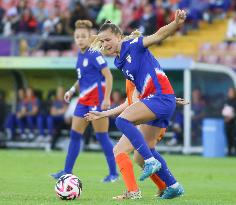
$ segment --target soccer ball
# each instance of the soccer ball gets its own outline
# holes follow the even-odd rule
[[[58,180],[55,186],[55,191],[58,197],[63,200],[73,200],[80,197],[82,190],[82,184],[81,180],[77,177],[71,174],[68,174],[61,176]]]

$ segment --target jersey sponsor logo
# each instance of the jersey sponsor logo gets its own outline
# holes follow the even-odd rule
[[[96,59],[99,65],[101,65],[105,63],[105,61],[103,57],[102,56],[98,56],[97,58],[96,56]]]
[[[83,66],[86,67],[88,66],[88,59],[86,57],[83,61]]]
[[[130,42],[130,44],[137,43],[138,42],[138,38],[135,38],[134,40]]]
[[[127,62],[130,63],[131,63],[132,59],[130,55],[129,54],[126,58]]]

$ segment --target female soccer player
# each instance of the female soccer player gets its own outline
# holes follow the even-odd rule
[[[154,150],[150,150],[145,142],[142,133],[134,126],[148,122],[152,124],[161,124],[166,127],[175,109],[176,100],[173,89],[167,77],[161,68],[158,62],[147,48],[163,40],[177,30],[179,26],[183,24],[186,18],[186,11],[177,10],[175,16],[175,20],[162,28],[152,35],[145,37],[141,37],[125,41],[122,32],[120,28],[110,22],[107,22],[101,26],[97,39],[91,47],[95,50],[99,48],[111,55],[116,55],[115,62],[116,67],[121,70],[126,78],[133,82],[140,94],[141,100],[127,107],[117,118],[116,123],[118,128],[129,140],[133,146],[140,154],[143,158],[145,162],[143,172],[139,180],[143,180],[161,169],[162,156]],[[160,128],[156,127],[156,132]]]
[[[65,174],[72,173],[72,170],[80,149],[80,141],[85,130],[89,123],[83,118],[83,115],[92,110],[97,111],[108,109],[110,105],[110,97],[112,86],[112,76],[110,71],[107,66],[107,64],[100,52],[90,52],[89,48],[91,41],[91,31],[92,23],[87,20],[78,20],[75,25],[76,27],[74,34],[74,39],[76,44],[80,50],[78,54],[76,69],[78,76],[78,80],[65,95],[65,99],[68,103],[77,89],[80,93],[78,103],[75,109],[72,121],[72,126],[70,134],[70,142],[66,160],[64,170],[52,175],[56,179]],[[114,182],[119,178],[116,169],[116,165],[113,153],[113,146],[108,135],[108,118],[104,118],[97,121],[91,122],[96,134],[96,137],[100,143],[105,154],[109,168],[110,174],[103,179],[103,182]]]
[[[139,189],[136,181],[134,175],[132,163],[128,155],[128,154],[134,150],[134,149],[129,140],[123,135],[113,150],[115,157],[126,186],[127,190],[125,193],[113,198],[118,200],[125,199],[138,199],[142,197],[141,192]],[[178,185],[175,179],[169,171],[165,161],[162,161],[162,168],[165,167],[165,171],[162,169],[158,172],[150,176],[151,180],[155,183],[159,190],[157,195],[164,199],[166,198],[170,199],[181,195],[183,192],[181,185],[170,192],[174,184]],[[138,101],[138,95],[134,85],[130,80],[126,80],[126,89],[127,99],[125,103],[120,106],[110,110],[101,112],[92,112],[86,115],[86,119],[91,120],[99,119],[105,116],[109,116],[116,115],[120,114],[123,110],[134,102]],[[144,135],[146,141],[151,149],[155,149],[155,145],[162,139],[165,133],[166,128],[162,128],[160,123],[153,124],[145,124],[139,125],[139,129]],[[143,168],[143,160],[140,156],[136,150],[134,156],[135,161]],[[180,98],[176,98],[176,103],[182,105],[188,104],[189,103]],[[154,127],[160,127],[159,130]]]

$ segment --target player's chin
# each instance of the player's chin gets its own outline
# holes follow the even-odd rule
[[[115,56],[115,53],[113,49],[105,49],[104,51],[106,52],[103,52],[107,55]]]

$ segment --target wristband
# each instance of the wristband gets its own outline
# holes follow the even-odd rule
[[[73,86],[72,86],[69,91],[73,93],[73,95],[76,91],[76,88]]]

